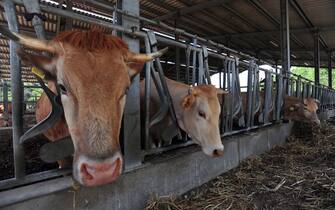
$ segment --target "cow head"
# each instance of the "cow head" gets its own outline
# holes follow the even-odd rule
[[[291,120],[299,122],[305,122],[320,125],[320,121],[318,118],[317,113],[319,102],[319,101],[313,98],[307,98],[302,101],[299,99],[295,97],[291,96],[287,96],[285,97],[284,118],[286,120]]]
[[[187,95],[183,98],[182,103],[183,114],[182,115],[178,122],[181,128],[187,132],[192,138],[195,142],[201,146],[204,153],[208,155],[216,157],[223,155],[224,147],[222,143],[220,134],[219,125],[219,120],[221,108],[219,103],[218,96],[223,94],[225,92],[220,89],[215,88],[213,85],[201,85],[194,87],[190,87]]]
[[[1,27],[2,34],[30,49],[46,52],[49,56],[45,54],[32,54],[23,49],[18,52],[23,61],[42,70],[46,79],[53,81],[59,85],[61,94],[61,100],[70,134],[73,141],[75,150],[73,164],[73,176],[80,183],[87,186],[96,186],[114,181],[121,174],[123,161],[120,150],[119,137],[122,117],[126,99],[126,91],[130,84],[132,78],[140,72],[145,62],[162,55],[163,51],[151,54],[138,54],[130,52],[127,45],[119,38],[102,33],[98,28],[86,32],[77,30],[63,32],[50,41],[36,39],[8,31]]]

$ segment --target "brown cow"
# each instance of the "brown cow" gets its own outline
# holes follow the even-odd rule
[[[7,118],[8,116],[7,120],[3,119],[5,118],[4,109],[5,111],[4,104],[0,104],[0,127],[5,127],[12,126],[12,119],[11,117],[13,108],[12,107],[12,103],[10,102],[8,102],[8,110],[7,114],[8,112]],[[22,110],[23,114],[25,113],[26,109],[26,104],[24,103],[22,103]]]
[[[292,120],[298,122],[305,122],[320,125],[320,121],[318,118],[317,113],[319,101],[313,98],[307,98],[302,101],[296,97],[292,96],[285,95],[284,98],[283,116],[284,120]],[[243,109],[245,112],[247,105],[247,93],[242,91],[241,96],[242,94],[242,99]],[[261,108],[262,106],[263,108],[265,95],[263,91],[261,91],[260,94],[260,98]],[[269,115],[270,122],[273,118],[273,110],[270,110]],[[254,119],[258,119],[260,112],[257,112]],[[273,94],[273,97],[275,97],[275,94]]]
[[[126,98],[125,93],[130,84],[132,78],[140,72],[144,63],[162,54],[162,51],[149,55],[133,53],[129,51],[127,44],[117,37],[104,34],[101,30],[95,29],[86,32],[75,30],[62,32],[51,41],[40,40],[15,33],[1,27],[0,32],[9,38],[31,49],[48,52],[50,56],[43,54],[33,54],[22,50],[18,52],[23,61],[42,70],[49,81],[55,81],[61,88],[61,99],[64,110],[66,122],[75,148],[73,163],[73,176],[80,183],[87,186],[96,186],[112,182],[121,174],[123,159],[120,152],[119,137],[122,117]]]
[[[219,128],[220,104],[217,96],[226,93],[220,89],[215,88],[213,85],[201,85],[193,87],[190,93],[190,86],[170,79],[166,78],[166,82],[172,99],[178,122],[178,123],[182,130],[189,134],[194,141],[201,146],[204,153],[212,157],[222,156],[224,148],[221,140]],[[161,122],[155,125],[150,129],[151,135],[155,140],[160,139],[163,132],[173,123],[170,115],[167,115]],[[158,111],[160,104],[159,96],[152,80],[151,85],[150,105],[151,117]],[[141,103],[142,113],[144,113],[145,85],[145,80],[141,80]]]

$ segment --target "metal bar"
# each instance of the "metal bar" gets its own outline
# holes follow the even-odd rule
[[[332,74],[332,51],[329,51],[328,54],[328,87],[332,89],[332,79],[333,81]]]
[[[314,78],[316,86],[320,84],[320,45],[319,34],[317,31],[314,35],[314,57],[315,73]]]
[[[262,35],[276,35],[281,32],[279,31],[281,30],[268,30],[266,31],[258,32],[260,31],[251,32],[246,32],[232,33],[228,33],[220,35],[211,36],[203,37],[205,38],[213,40],[222,40],[227,38],[228,37],[237,38],[248,37],[252,37]],[[308,32],[313,32],[318,29],[314,28],[316,27],[310,28],[312,27],[304,27],[300,28],[290,28],[290,33],[299,34],[305,33]],[[326,27],[322,27],[318,28],[319,32],[324,32],[335,31],[335,27],[333,26],[330,26]],[[299,50],[303,50],[303,48],[298,48]],[[306,49],[309,50],[309,48]]]
[[[196,81],[196,71],[197,67],[196,69],[197,63],[196,65],[197,61],[196,63],[197,59],[197,54],[196,54],[197,52],[196,51],[192,51],[193,54],[192,59],[192,63],[193,61],[192,66],[193,64],[192,73],[192,85],[195,85]],[[193,39],[193,46],[196,47],[197,43],[197,39]]]
[[[277,91],[276,96],[276,121],[279,121],[281,118],[281,111],[283,100],[283,76],[280,74],[278,74],[276,78]]]
[[[32,24],[35,30],[36,34],[39,39],[46,39],[46,36],[44,28],[44,24],[42,20],[37,16],[35,15],[33,19],[32,20]],[[26,12],[30,13],[34,13],[41,14],[41,11],[39,5],[39,1],[37,0],[23,0],[24,6],[26,10]]]
[[[190,78],[189,80],[190,74],[190,60],[191,50],[188,46],[186,49],[186,69],[185,73],[186,71],[186,77],[185,75],[186,80],[186,84],[188,84],[189,86],[190,82]]]
[[[124,164],[126,170],[133,169],[141,165],[142,164],[141,145],[140,104],[139,75],[136,75],[132,80],[132,84],[131,84],[127,93],[126,105],[125,106],[123,118],[124,148]],[[139,0],[122,0],[122,8],[124,11],[128,11],[132,13],[139,14]],[[133,52],[139,52],[140,46],[139,40],[129,36],[128,37],[126,33],[122,34],[122,39],[128,43],[129,49]],[[122,25],[125,29],[129,29],[133,27],[139,28],[139,21],[135,19],[126,16],[122,16]]]
[[[203,52],[204,66],[204,72],[206,79],[206,84],[211,84],[211,80],[209,70],[208,56],[208,52],[207,47],[203,45],[202,48]]]
[[[89,23],[100,25],[104,27],[117,30],[121,32],[130,34],[134,36],[138,36],[143,38],[147,35],[142,32],[130,29],[126,29],[121,26],[113,24],[104,20],[98,19],[91,17],[79,14],[72,11],[63,10],[59,8],[55,8],[47,5],[41,4],[40,7],[43,11],[56,14],[61,16],[79,20],[85,21]],[[254,59],[254,57],[236,50],[229,48],[222,44],[217,43],[207,39],[199,37],[195,35],[188,33],[183,30],[172,27],[157,21],[152,23],[160,26],[179,33],[188,37],[196,38],[200,41],[208,44],[216,48],[222,49],[230,52],[233,54],[242,56],[247,58]],[[146,21],[151,21],[148,19],[146,19],[135,14],[130,12],[121,10],[116,10],[125,16],[134,18],[139,20]],[[171,41],[175,41],[170,39],[159,37],[157,39],[166,43],[166,44],[171,43],[175,43],[171,45],[177,46],[181,46],[182,48],[186,48],[186,45],[182,43],[170,42]],[[22,4],[22,0],[13,0],[13,2],[18,4]],[[263,60],[258,60],[262,62],[269,64],[269,63]],[[95,1],[90,0],[86,0],[94,3]],[[214,54],[216,53],[209,52],[209,54]],[[0,2],[0,5],[3,5],[3,2]],[[219,57],[224,57],[223,55]],[[113,8],[115,7],[110,7]]]
[[[148,62],[146,63],[145,72],[145,117],[144,115],[145,119],[145,149],[150,148],[151,144],[150,139],[150,105],[151,85],[151,68],[152,62]],[[149,42],[148,37],[147,39],[146,37],[145,42],[146,53],[150,53],[151,51],[150,43]]]
[[[175,52],[176,54],[175,53],[176,57],[175,59],[176,73],[176,80],[179,81],[180,81],[180,66],[181,68],[180,63],[180,48],[177,47]],[[177,41],[179,41],[179,34],[176,34],[175,39]]]
[[[199,52],[198,55],[198,79],[197,81],[198,85],[204,84],[204,69],[203,56],[202,52]]]
[[[288,1],[289,0],[280,0],[281,21],[280,23],[281,43],[281,54],[282,64],[283,74],[285,77],[290,70],[290,35],[289,20]]]
[[[250,65],[248,71],[248,80],[247,85],[248,83],[247,92],[247,108],[246,112],[247,120],[247,124],[246,124],[249,129],[252,125],[252,114],[253,110],[252,106],[253,102],[252,103],[253,81],[253,76],[254,60],[250,61]]]
[[[22,104],[23,98],[23,91],[21,78],[20,65],[21,67],[20,60],[16,52],[19,47],[18,44],[11,40],[10,43],[10,59],[11,67],[10,65],[11,77],[11,82],[12,104],[12,124],[14,161],[15,173],[15,179],[22,179],[25,175],[25,168],[24,151],[23,147],[20,143],[20,137],[23,132]],[[10,0],[4,0],[3,4],[9,29],[14,32],[18,32],[18,23],[16,17],[16,12],[14,3]]]
[[[72,177],[68,176],[65,177],[56,179],[30,185],[26,186],[17,189],[7,190],[9,191],[0,192],[0,207],[2,207],[20,202],[45,195],[57,192],[64,190],[74,185],[74,183],[72,179]]]
[[[0,182],[0,190],[6,190],[12,188],[18,187],[36,182],[58,177],[71,174],[73,170],[69,169],[53,169],[51,170],[45,171],[27,175],[22,179],[18,180],[14,178],[10,179],[2,180]]]
[[[4,113],[3,112],[4,116],[4,120],[6,123],[7,124],[8,124],[9,116],[8,101],[8,86],[7,82],[4,82],[3,85],[3,101],[4,111],[3,109]]]

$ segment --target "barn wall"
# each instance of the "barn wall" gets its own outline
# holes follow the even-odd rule
[[[77,209],[97,209],[130,210],[143,209],[148,198],[152,195],[166,195],[171,193],[180,194],[198,186],[233,168],[237,166],[240,161],[253,154],[260,154],[278,144],[282,144],[290,133],[291,128],[291,124],[279,124],[274,126],[246,134],[225,138],[225,155],[221,158],[210,158],[206,156],[195,146],[165,154],[148,162],[144,167],[125,174],[114,183],[106,186],[93,188],[86,188],[82,187],[78,190],[70,189],[30,200],[10,206],[4,207],[5,210],[13,209],[18,210],[33,209],[37,210],[54,209],[70,210]]]

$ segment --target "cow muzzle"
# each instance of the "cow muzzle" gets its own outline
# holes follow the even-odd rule
[[[202,146],[202,149],[205,154],[212,157],[220,157],[224,155],[224,147],[221,143],[221,145],[211,146]]]
[[[85,186],[92,187],[110,183],[114,181],[119,177],[122,172],[122,157],[119,153],[115,153],[113,156],[103,160],[97,160],[83,156],[79,156],[77,163],[74,167],[74,178],[80,183]]]

